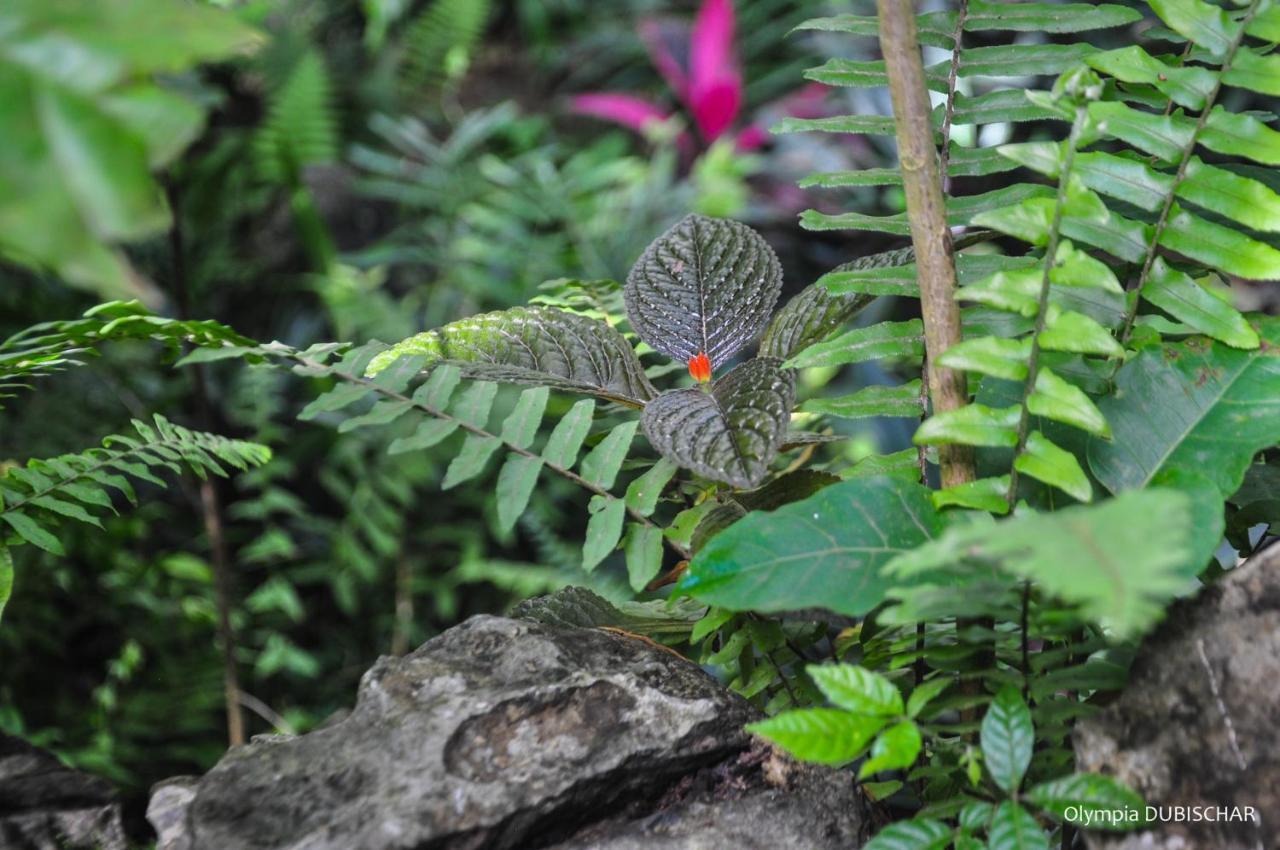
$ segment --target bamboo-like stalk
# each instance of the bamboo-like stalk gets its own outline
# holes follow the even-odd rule
[[[914,8],[911,0],[877,0],[880,36],[892,102],[901,169],[920,288],[927,360],[926,379],[934,412],[941,412],[961,407],[968,402],[966,374],[937,365],[941,354],[961,339],[960,313],[954,297],[956,280],[951,233],[947,223],[938,160],[931,123],[931,108],[916,29]],[[942,486],[948,487],[969,482],[975,478],[972,450],[966,446],[941,446],[939,453]]]

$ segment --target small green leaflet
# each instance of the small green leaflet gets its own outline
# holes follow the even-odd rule
[[[797,758],[835,766],[849,763],[862,754],[875,736],[889,722],[883,718],[856,715],[836,709],[816,708],[784,712],[766,720],[746,725],[747,731],[772,741]]]
[[[808,400],[801,405],[801,411],[830,415],[848,419],[855,419],[879,416],[902,417],[918,417],[922,414],[921,401],[921,381],[917,379],[897,386],[870,386],[849,395],[831,398],[817,398]]]
[[[656,577],[662,567],[663,537],[663,530],[657,526],[632,523],[628,529],[624,545],[624,550],[630,586],[637,593],[643,591],[647,584]]]
[[[881,733],[873,745],[868,759],[859,767],[859,778],[863,779],[885,770],[904,769],[914,764],[923,744],[921,733],[915,723],[910,720],[902,720]]]
[[[567,469],[572,467],[591,426],[595,403],[588,398],[579,401],[562,417],[553,430],[543,451],[543,457],[547,463]]]
[[[1092,486],[1075,456],[1058,446],[1038,431],[1033,431],[1028,435],[1024,451],[1014,462],[1014,467],[1019,472],[1056,487],[1081,502],[1089,502],[1092,498]]]
[[[984,478],[958,485],[933,491],[931,495],[934,505],[939,509],[950,506],[980,510],[1003,515],[1009,512],[1007,496],[1010,485],[1010,476],[1004,476]]]
[[[606,435],[604,439],[583,458],[580,469],[583,478],[605,490],[611,489],[622,464],[626,457],[639,425],[637,421],[633,420],[617,426]]]
[[[1195,330],[1236,348],[1256,349],[1260,343],[1258,335],[1243,316],[1228,303],[1199,285],[1187,275],[1170,267],[1163,259],[1157,257],[1153,262],[1148,279],[1142,289],[1142,297]]]
[[[623,523],[625,516],[625,504],[622,500],[609,496],[596,495],[589,501],[589,511],[590,515],[583,547],[583,569],[589,573],[616,548],[622,533]]]
[[[5,608],[11,596],[14,580],[14,570],[12,554],[8,546],[0,538],[0,622],[2,622]]]
[[[549,389],[545,387],[530,388],[522,392],[515,407],[505,420],[502,428],[501,437],[506,443],[522,449],[527,448],[532,443],[542,419],[549,396]]]
[[[542,467],[542,458],[530,457],[511,452],[499,473],[496,488],[498,525],[500,529],[511,530],[527,506]]]
[[[827,341],[806,348],[784,365],[790,368],[800,368],[816,366],[832,366],[890,357],[902,357],[919,358],[924,352],[923,325],[919,318],[903,322],[884,322],[853,330]]]
[[[961,407],[935,414],[921,424],[914,435],[914,442],[919,445],[936,445],[959,444],[975,446],[1012,447],[1017,444],[1017,428],[1021,409],[1016,406],[1005,408],[993,409],[980,404],[969,404]]]
[[[625,501],[627,506],[641,515],[647,517],[652,515],[663,490],[674,476],[678,468],[675,464],[665,458],[660,458],[647,472],[633,480],[627,489]]]
[[[989,773],[998,786],[1009,794],[1016,792],[1030,763],[1034,746],[1034,731],[1031,714],[1016,688],[1009,686],[1000,691],[990,705],[981,723],[980,738],[984,762]]]

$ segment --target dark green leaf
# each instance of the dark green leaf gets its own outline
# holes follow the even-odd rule
[[[864,846],[863,850],[944,850],[952,838],[952,830],[945,824],[940,821],[926,818],[917,818],[889,824],[881,830]]]
[[[1147,280],[1142,289],[1143,298],[1168,313],[1194,330],[1207,335],[1236,348],[1253,349],[1259,347],[1260,341],[1256,332],[1243,316],[1228,303],[1198,284],[1187,275],[1170,267],[1162,258],[1157,257],[1153,263]]]
[[[1001,789],[1011,794],[1016,792],[1030,763],[1034,746],[1034,731],[1031,713],[1015,687],[1003,688],[991,703],[981,723],[980,740],[985,764],[990,775]]]
[[[641,592],[650,581],[656,577],[662,566],[663,536],[662,529],[655,526],[632,523],[629,528],[624,543],[624,549],[630,586],[637,593]]]
[[[705,352],[714,368],[725,365],[732,356],[760,332],[772,312],[781,289],[782,273],[776,254],[754,230],[737,222],[689,215],[652,243],[644,252],[628,276],[624,292],[628,316],[638,335],[651,347],[683,363]]]
[[[543,461],[539,458],[510,453],[499,473],[496,486],[498,527],[504,530],[511,530],[527,506],[541,470]]]
[[[646,406],[642,420],[645,432],[653,446],[668,459],[705,477],[741,488],[754,487],[763,479],[786,434],[794,397],[794,382],[791,374],[781,368],[780,361],[772,358],[759,358],[742,364],[711,385],[709,393],[698,387],[666,392]]]
[[[617,426],[583,458],[580,469],[583,478],[605,490],[611,489],[622,464],[628,453],[639,423],[633,420]]]
[[[1123,831],[1136,828],[1145,823],[1145,803],[1140,795],[1113,777],[1083,773],[1078,773],[1037,785],[1026,792],[1026,799],[1063,820],[1096,829]]]
[[[42,527],[34,520],[19,511],[11,510],[0,511],[0,519],[7,523],[17,534],[21,539],[55,555],[65,555],[61,542],[51,533]]]
[[[762,357],[775,357],[781,359],[792,357],[811,345],[821,342],[850,321],[874,299],[870,296],[859,294],[840,295],[832,293],[822,286],[814,284],[790,300],[774,317],[767,327],[761,340],[758,353]]]
[[[999,804],[993,816],[989,832],[988,850],[1050,850],[1049,838],[1030,814],[1017,803],[1011,801],[1007,801]]]
[[[591,399],[584,399],[576,403],[561,419],[554,428],[542,453],[544,459],[550,464],[568,469],[574,465],[579,451],[591,427],[595,404]]]
[[[590,515],[583,547],[583,568],[589,573],[617,547],[622,532],[625,515],[625,504],[622,500],[609,496],[592,496],[589,506]]]
[[[882,322],[863,328],[858,328],[824,342],[810,346],[789,360],[785,365],[791,368],[802,368],[816,366],[832,366],[890,357],[920,357],[924,352],[923,325],[919,318],[903,322]]]

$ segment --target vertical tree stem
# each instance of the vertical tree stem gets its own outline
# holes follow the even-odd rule
[[[927,381],[934,411],[941,412],[964,406],[969,401],[965,373],[938,366],[940,355],[961,339],[960,311],[954,297],[956,283],[951,234],[947,222],[931,119],[931,108],[916,29],[913,4],[908,0],[877,0],[881,48],[884,56],[894,114],[897,143],[921,293],[927,361]],[[949,487],[974,480],[973,456],[969,446],[942,446],[939,452],[942,486]]]

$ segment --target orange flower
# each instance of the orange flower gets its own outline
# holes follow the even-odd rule
[[[688,361],[688,368],[691,376],[698,382],[706,382],[710,380],[712,375],[712,366],[708,355],[704,352],[700,352],[699,354]]]

